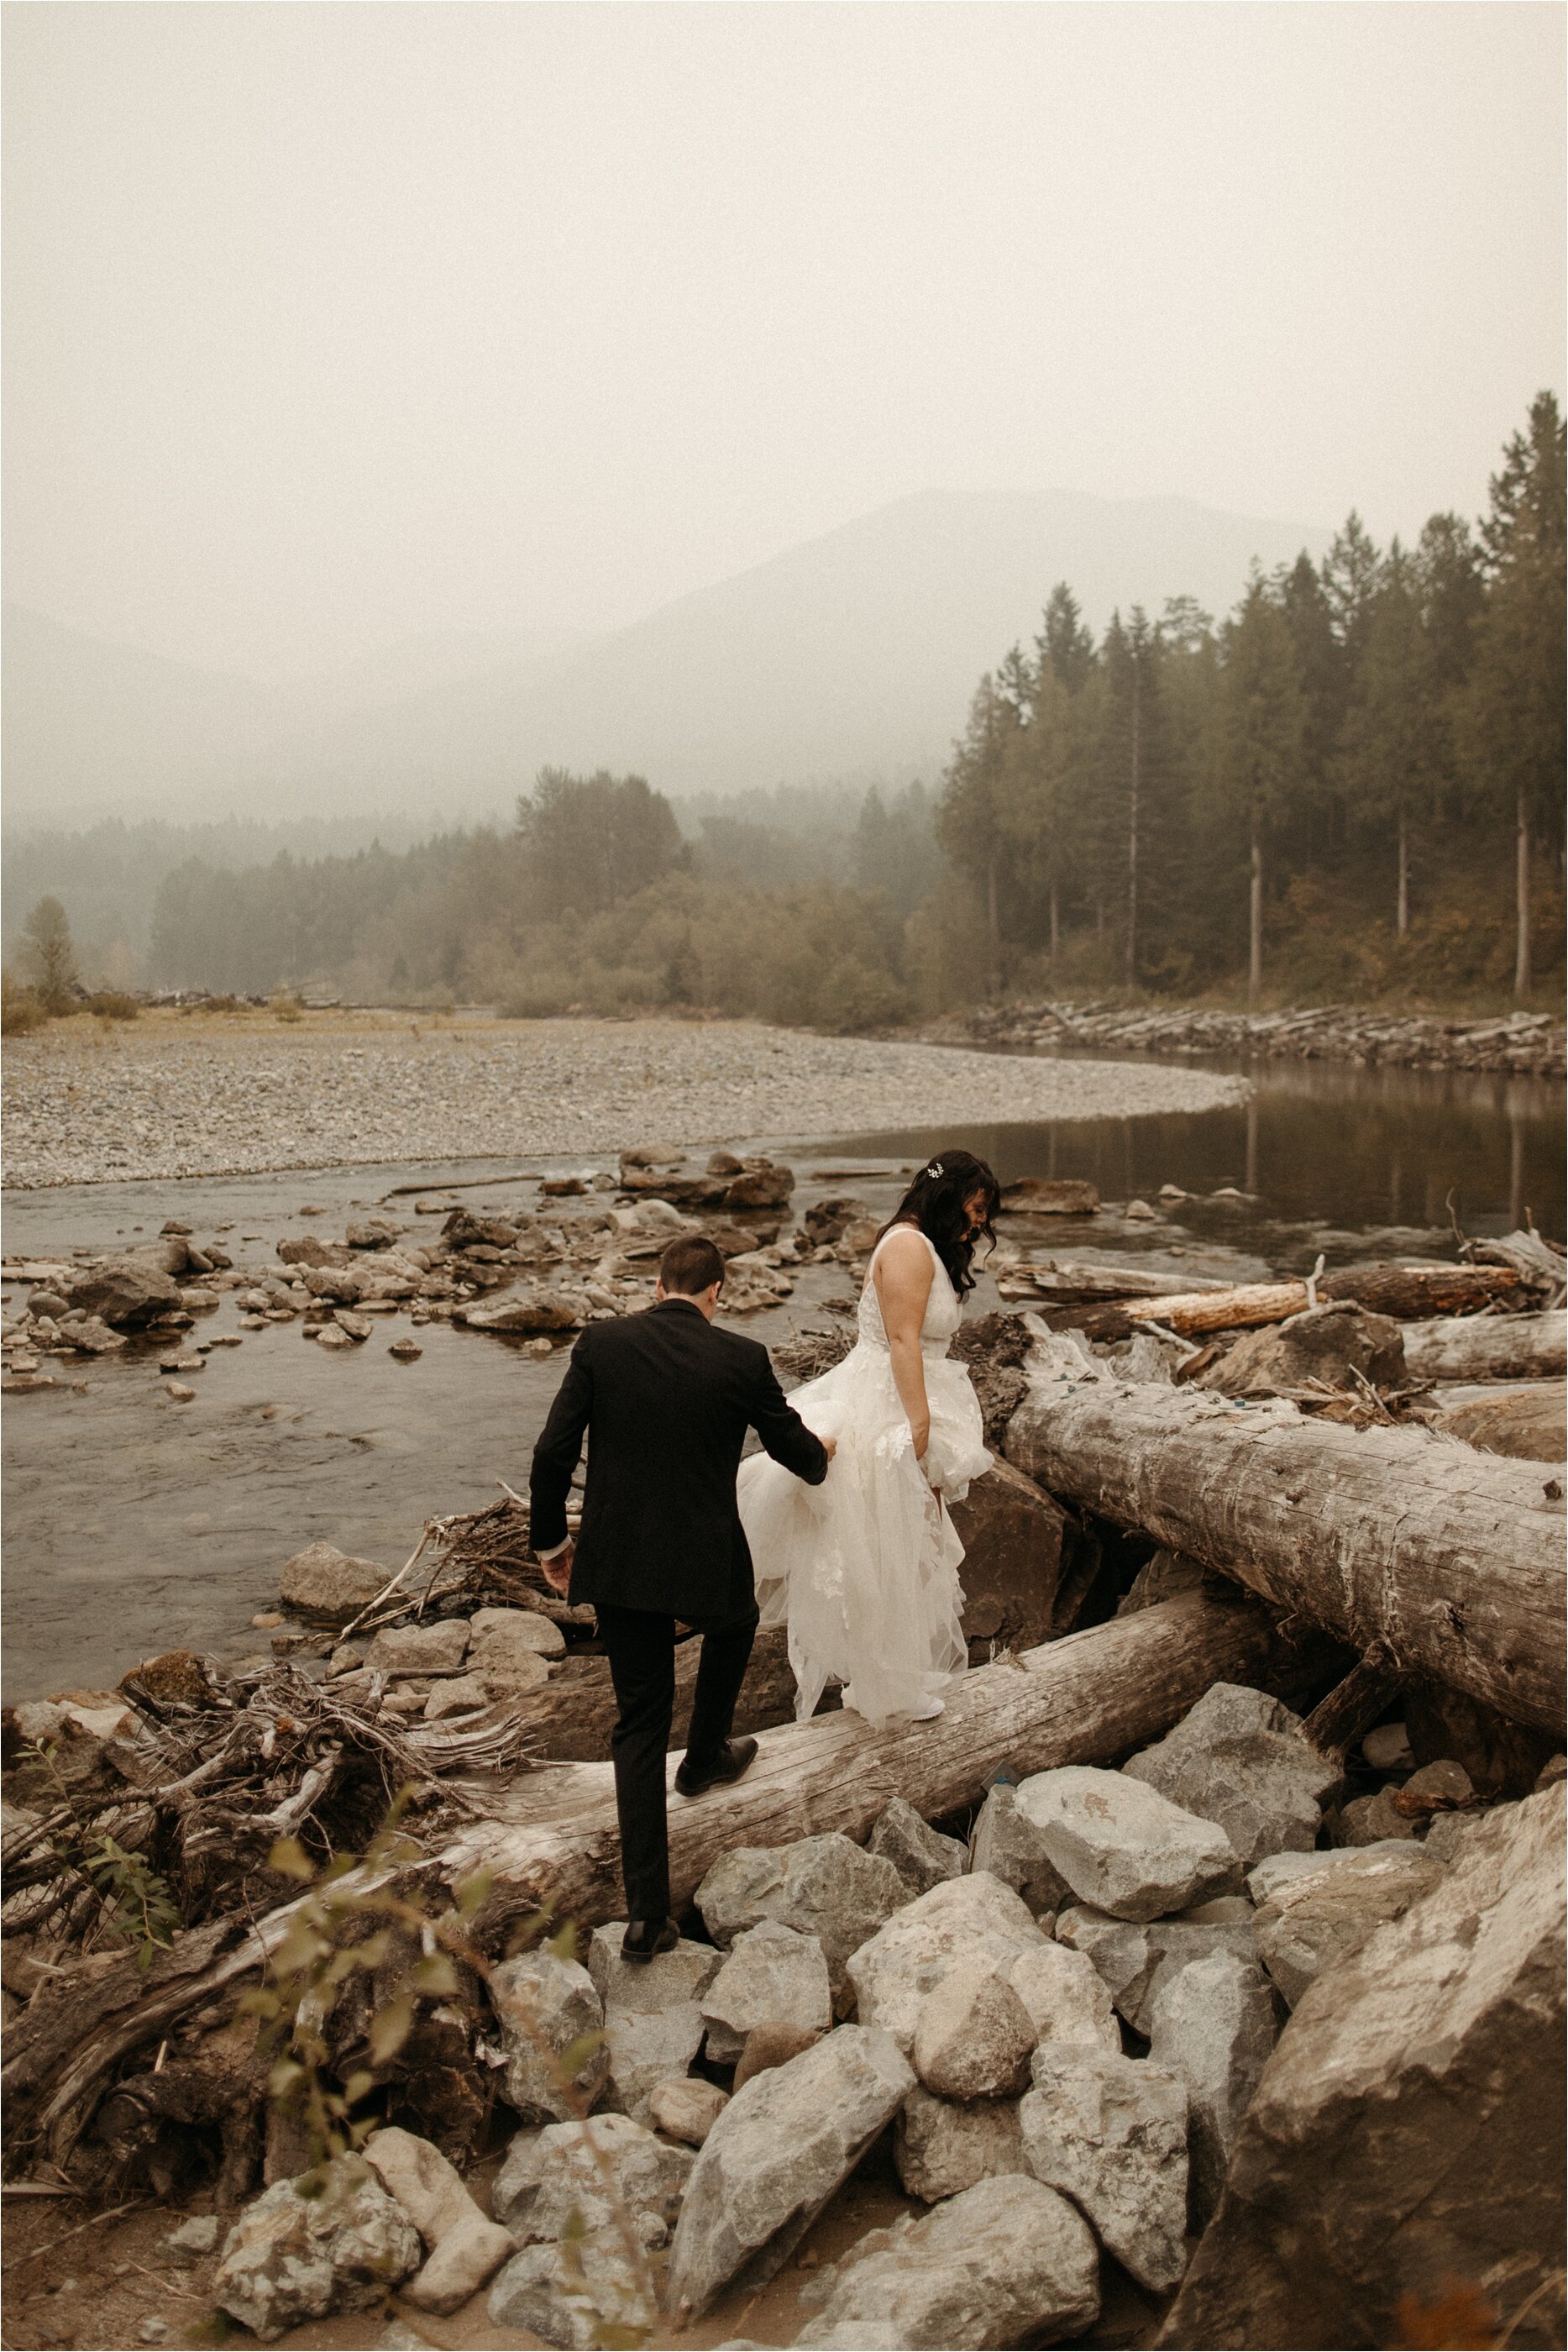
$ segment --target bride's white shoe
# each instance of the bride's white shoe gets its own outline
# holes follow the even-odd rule
[[[909,1710],[908,1720],[915,1722],[923,1722],[940,1717],[945,1711],[945,1701],[938,1698],[930,1701],[923,1706]]]

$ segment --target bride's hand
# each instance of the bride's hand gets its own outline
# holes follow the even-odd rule
[[[924,1461],[929,1445],[930,1431],[929,1415],[911,1423],[911,1430],[916,1461]]]

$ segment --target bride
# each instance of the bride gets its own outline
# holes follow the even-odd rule
[[[843,1703],[873,1722],[898,1716],[925,1720],[942,1712],[944,1693],[967,1664],[957,1569],[965,1554],[946,1508],[990,1467],[978,1402],[966,1370],[946,1355],[974,1280],[971,1265],[977,1239],[991,1243],[1000,1189],[988,1166],[966,1151],[941,1151],[917,1174],[875,1245],[859,1306],[857,1343],[845,1360],[792,1392],[789,1402],[819,1436],[837,1439],[837,1454],[824,1484],[809,1488],[761,1454],[742,1463],[737,1489],[764,1626],[787,1622],[800,1720],[810,1717],[829,1680],[842,1684]]]

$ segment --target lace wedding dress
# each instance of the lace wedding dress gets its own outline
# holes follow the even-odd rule
[[[809,1487],[761,1454],[742,1463],[737,1487],[740,1513],[752,1553],[763,1626],[787,1622],[800,1720],[810,1717],[830,1678],[843,1685],[843,1703],[871,1720],[931,1714],[967,1661],[957,1569],[965,1554],[946,1507],[990,1467],[978,1402],[967,1372],[946,1354],[961,1319],[962,1305],[932,1244],[933,1282],[920,1334],[931,1433],[924,1463],[916,1460],[908,1420],[898,1391],[873,1273],[890,1234],[874,1253],[858,1309],[858,1343],[839,1366],[792,1391],[789,1402],[819,1436],[837,1438],[838,1451],[821,1486]]]

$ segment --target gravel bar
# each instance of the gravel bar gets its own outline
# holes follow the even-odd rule
[[[1197,1112],[1244,1100],[1245,1079],[1134,1063],[1030,1059],[949,1046],[829,1037],[743,1022],[457,1021],[437,1026],[362,1019],[231,1032],[154,1016],[117,1030],[75,1021],[8,1045],[4,1079],[5,1185],[23,1190],[131,1179],[223,1175],[409,1160],[615,1152],[637,1144],[681,1147],[761,1135],[808,1140],[901,1129]]]

